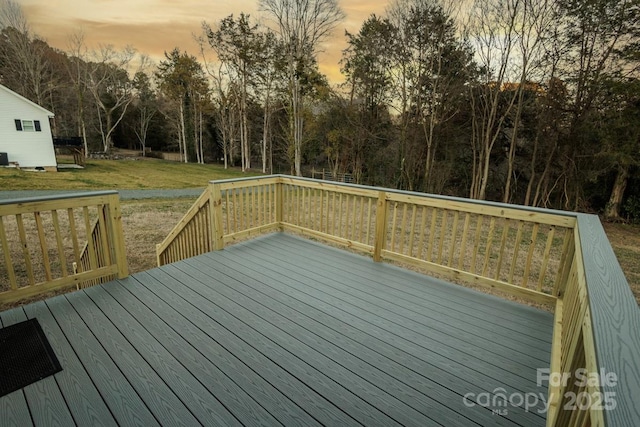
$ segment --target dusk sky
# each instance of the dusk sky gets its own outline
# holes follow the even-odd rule
[[[252,17],[261,18],[257,10],[257,0],[60,0],[19,0],[34,32],[48,41],[51,46],[67,51],[69,35],[81,29],[85,35],[86,44],[93,49],[99,44],[112,44],[119,48],[129,44],[143,53],[147,53],[157,62],[163,58],[163,52],[178,47],[200,58],[199,51],[193,39],[193,33],[200,34],[201,22],[205,21],[212,26],[231,13],[237,16],[241,12],[249,13]],[[357,32],[365,19],[372,13],[382,15],[388,4],[388,0],[342,0],[340,4],[346,16],[333,33],[332,39],[325,43],[324,52],[320,56],[320,67],[333,83],[341,81],[338,62],[346,45],[344,31]]]

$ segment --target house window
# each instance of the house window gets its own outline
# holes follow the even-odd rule
[[[39,120],[23,120],[15,119],[15,124],[17,132],[18,131],[32,132],[36,131],[37,132],[41,132],[41,125]]]
[[[33,121],[29,120],[24,120],[23,119],[22,124],[23,131],[28,132],[32,132],[35,130],[34,126]]]

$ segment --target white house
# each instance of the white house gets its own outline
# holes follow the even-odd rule
[[[21,168],[40,168],[53,171],[57,170],[57,166],[49,118],[54,117],[53,113],[5,87],[0,84],[0,166],[4,163],[16,164]]]

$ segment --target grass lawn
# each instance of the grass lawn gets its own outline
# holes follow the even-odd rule
[[[92,189],[100,190],[107,189],[168,189],[204,187],[209,180],[257,175],[253,173],[244,173],[235,168],[225,170],[222,166],[216,165],[187,164],[156,159],[148,159],[100,160],[88,160],[85,169],[64,169],[58,172],[34,172],[4,168],[0,168],[0,190],[59,190]]]

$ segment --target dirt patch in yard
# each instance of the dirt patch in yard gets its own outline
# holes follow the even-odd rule
[[[640,304],[640,225],[613,223],[605,223],[604,227],[615,253],[628,281],[637,302]]]

